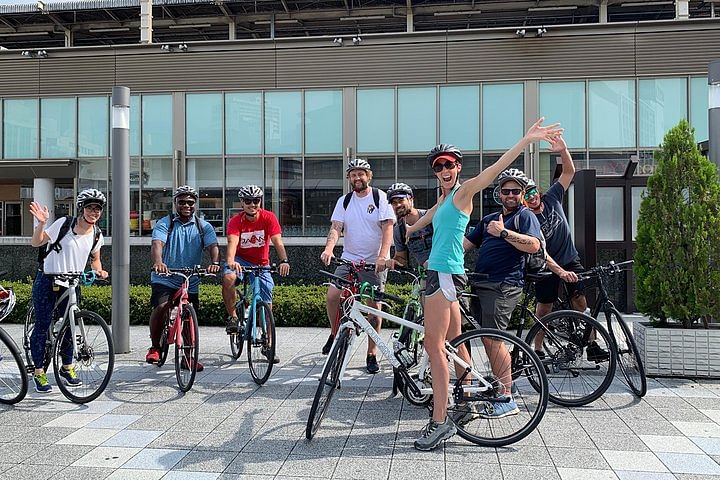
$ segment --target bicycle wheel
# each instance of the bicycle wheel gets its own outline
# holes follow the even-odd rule
[[[319,381],[318,387],[316,391],[310,411],[306,427],[306,438],[311,440],[316,433],[326,413],[331,400],[340,382],[340,372],[346,356],[349,343],[349,330],[345,330],[340,333],[338,338],[335,342],[329,355]]]
[[[261,385],[265,383],[271,374],[276,348],[276,334],[274,320],[271,309],[267,303],[263,301],[259,301],[251,313],[251,319],[254,319],[255,325],[255,330],[254,335],[250,334],[247,341],[247,350],[248,362],[251,375],[256,384]],[[252,332],[251,327],[248,332]]]
[[[550,402],[569,407],[587,405],[602,396],[611,384],[616,368],[616,348],[606,329],[592,317],[573,310],[563,310],[553,312],[531,327],[526,338],[526,344],[534,346],[536,337],[542,337],[543,364],[548,377]]]
[[[420,407],[426,407],[429,405],[433,398],[432,394],[426,394],[416,395],[406,382],[403,382],[401,391],[404,398],[412,405]],[[432,383],[432,378],[429,369],[426,373],[424,381],[420,382],[418,379],[418,373],[411,374],[411,378],[419,388],[431,387]]]
[[[20,401],[26,396],[28,389],[28,378],[20,352],[12,338],[0,327],[0,403],[7,404],[14,404]]]
[[[160,367],[164,365],[167,359],[169,349],[168,336],[168,330],[167,319],[165,319],[163,328],[160,339],[160,355],[158,363],[157,361],[157,366]]]
[[[647,381],[643,364],[634,338],[627,323],[616,309],[613,308],[605,312],[605,314],[608,326],[608,330],[613,337],[617,347],[618,361],[619,366],[626,383],[635,395],[641,398],[647,393]]]
[[[35,325],[34,307],[31,303],[25,318],[23,341],[23,347],[25,355],[26,367],[28,372],[32,373],[35,368],[32,357],[31,342],[31,338]],[[44,371],[47,371],[49,366],[52,361],[52,339],[46,335],[46,341],[45,356],[42,367]]]
[[[471,360],[472,370],[462,383],[454,381],[453,396],[456,406],[449,408],[448,415],[455,422],[459,436],[480,446],[499,447],[514,443],[524,438],[536,428],[545,413],[549,396],[547,378],[539,359],[529,346],[515,336],[500,330],[482,328],[465,332],[450,342],[453,348],[470,345],[472,353]],[[495,411],[506,404],[511,407],[513,401],[518,408],[501,416],[493,416]],[[514,350],[520,352],[515,363],[510,363],[510,352]],[[467,392],[464,388],[473,388]]]
[[[196,376],[199,351],[199,332],[196,313],[192,305],[188,303],[182,308],[180,325],[182,338],[182,346],[175,346],[175,369],[177,382],[181,391],[185,392],[189,391],[193,384]]]
[[[70,400],[76,403],[86,403],[95,399],[104,391],[110,380],[113,371],[114,361],[114,349],[109,327],[101,316],[91,311],[82,310],[75,313],[74,339],[69,319],[64,320],[54,345],[53,360],[54,375],[58,386],[63,394]],[[74,365],[75,371],[79,379],[82,383],[77,386],[69,386],[60,374],[60,370],[68,360]],[[73,353],[73,341],[77,351]]]
[[[236,360],[241,356],[244,344],[244,332],[242,319],[244,318],[245,310],[245,305],[243,300],[236,303],[235,310],[237,321],[237,333],[230,334],[229,337],[232,358]]]

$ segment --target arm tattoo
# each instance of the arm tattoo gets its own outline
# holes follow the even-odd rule
[[[343,231],[344,226],[343,222],[333,221],[330,228],[327,236],[327,240],[330,241],[332,240],[337,241],[341,235]]]
[[[387,224],[388,223],[392,222],[392,220],[390,219],[384,219],[380,221],[381,226],[383,226]]]
[[[530,245],[534,242],[531,241],[534,239],[521,234],[517,234],[516,232],[512,232],[509,236],[508,234],[507,240],[513,243],[519,244],[522,245]]]

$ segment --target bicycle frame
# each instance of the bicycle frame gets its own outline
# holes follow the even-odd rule
[[[86,333],[83,321],[76,325],[75,313],[80,311],[78,304],[76,289],[80,282],[80,276],[84,273],[73,273],[59,276],[53,278],[53,285],[58,285],[66,288],[65,292],[56,299],[54,310],[67,298],[66,308],[63,315],[58,317],[51,322],[49,329],[55,339],[58,332],[54,329],[56,325],[62,325],[64,318],[69,318],[71,338],[75,338],[76,330],[79,327],[82,337],[86,338]],[[73,341],[73,351],[72,355],[76,359],[78,355],[77,348],[77,342]],[[73,277],[71,278],[61,278],[63,277]]]
[[[251,287],[252,291],[252,295],[250,299],[250,303],[247,311],[248,319],[252,319],[252,322],[246,322],[243,334],[243,339],[256,338],[257,332],[257,324],[255,316],[257,311],[256,307],[258,302],[262,300],[260,286],[260,270],[256,269],[254,273]],[[238,297],[238,302],[244,302],[248,292],[248,287],[250,284],[247,270],[252,270],[252,267],[244,267],[245,273],[243,277],[243,286],[242,291]],[[252,330],[249,331],[250,328],[249,323],[252,323]]]
[[[193,274],[188,275],[177,271],[173,271],[168,274],[182,276],[184,280],[180,288],[175,293],[171,301],[172,306],[168,311],[167,319],[169,320],[168,331],[168,340],[172,339],[172,343],[176,344],[176,348],[182,348],[183,344],[182,334],[178,333],[182,331],[181,323],[182,319],[180,313],[183,307],[189,303],[189,298],[188,294],[189,288],[189,279]],[[194,329],[190,328],[190,336],[191,344],[195,346],[195,334]]]

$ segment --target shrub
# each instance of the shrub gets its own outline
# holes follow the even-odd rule
[[[708,317],[720,318],[720,186],[715,165],[701,155],[695,143],[693,131],[686,120],[682,121],[667,133],[657,155],[657,170],[648,180],[648,185],[641,204],[637,226],[635,269],[637,283],[636,302],[641,312],[662,323],[671,319],[682,322],[687,329],[700,320],[707,322]]]

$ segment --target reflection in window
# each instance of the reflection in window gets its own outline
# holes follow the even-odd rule
[[[598,187],[596,190],[596,237],[597,241],[624,241],[623,229],[624,227],[623,202],[623,187]]]
[[[408,88],[398,88],[398,152],[429,151],[436,143],[436,120],[437,116],[436,109],[436,87],[410,87]]]
[[[142,221],[140,207],[140,187],[141,181],[140,158],[132,156],[130,158],[130,217],[130,236],[136,236],[140,234],[140,227]],[[142,183],[146,183],[144,180]]]
[[[74,158],[76,154],[75,128],[76,124],[76,103],[74,98],[54,98],[50,99],[41,99],[41,158]]]
[[[144,183],[142,193],[140,225],[142,231],[142,235],[150,236],[157,220],[173,212],[172,199],[173,189],[172,171],[173,173],[172,162],[170,158],[143,159],[143,178]]]
[[[479,85],[468,85],[466,86],[446,86],[440,87],[440,143],[449,143],[455,145],[462,150],[479,150],[480,115],[479,110]]]
[[[422,209],[429,209],[437,202],[437,181],[435,176],[429,166],[424,154],[419,156],[403,156],[398,158],[398,170],[399,172],[398,181],[408,184],[413,189],[414,201],[414,207]]]
[[[229,93],[225,95],[225,119],[226,153],[231,154],[260,154],[262,150],[261,119],[261,110],[262,96],[260,92],[244,92],[240,93]]]
[[[482,191],[482,216],[480,219],[488,214],[498,212],[502,210],[502,205],[499,198],[499,189],[496,189],[497,185],[494,180],[491,185]],[[482,160],[483,168],[487,168],[494,163],[500,158],[501,154],[492,154],[488,155],[484,155]],[[525,170],[524,161],[524,155],[520,155],[508,168],[516,168],[521,170]]]
[[[340,153],[342,149],[342,90],[311,90],[305,92],[305,152],[310,153]]]
[[[196,213],[202,218],[213,226],[216,232],[222,234],[224,227],[222,186],[223,188],[222,160],[219,158],[204,158],[200,159],[188,159],[186,173],[187,183],[197,189],[199,196],[199,205],[196,206]]]
[[[372,179],[370,185],[385,190],[396,181],[395,170],[395,161],[394,157],[375,157],[367,159],[372,168]],[[345,181],[347,182],[347,175],[343,175],[346,177]]]
[[[108,162],[107,158],[100,158],[96,159],[83,159],[78,161],[78,192],[88,188],[94,188],[99,190],[106,194],[108,201],[103,214],[100,218],[99,224],[104,234],[108,234],[111,201],[110,194],[108,187]]]
[[[140,156],[140,133],[141,125],[140,118],[141,120],[140,97],[138,96],[132,96],[130,97],[129,140],[129,150],[131,156]]]
[[[708,79],[705,77],[692,77],[690,81],[690,120],[691,126],[695,128],[695,136],[696,142],[701,142],[708,139]]]
[[[687,91],[685,78],[676,78],[672,79],[639,79],[639,126],[640,146],[655,147],[660,145],[666,132],[676,125],[680,120],[687,117]]]
[[[482,90],[483,111],[482,128],[483,134],[482,138],[483,150],[505,150],[513,146],[524,135],[524,112],[523,83],[511,84],[483,85]]]
[[[265,92],[265,150],[267,154],[288,153],[300,153],[302,149],[302,143],[301,92],[279,91],[281,92]]]
[[[258,157],[245,157],[241,158],[227,158],[226,161],[225,183],[226,181],[225,200],[225,206],[226,210],[225,225],[229,221],[232,216],[238,213],[242,210],[242,205],[238,195],[239,189],[246,185],[257,185],[264,189],[265,184],[262,159]],[[262,207],[271,210],[271,206],[266,203],[271,199],[266,191]]]
[[[168,155],[172,154],[172,95],[144,95],[142,98],[142,151],[143,155]]]
[[[394,152],[395,148],[394,136],[395,126],[394,89],[357,89],[357,152]]]
[[[186,94],[186,140],[187,146],[186,150],[188,155],[217,155],[222,154],[222,94],[206,93],[204,94]]]
[[[596,175],[601,176],[610,176],[623,175],[631,156],[637,152],[631,151],[606,151],[604,152],[590,152],[589,157],[589,169],[596,169]]]
[[[328,231],[331,216],[338,199],[343,193],[343,181],[344,167],[342,158],[329,159],[325,158],[305,158],[305,236],[325,236]]]
[[[589,137],[589,148],[604,148],[635,147],[635,82],[631,80],[614,80],[612,81],[589,81],[589,105],[588,109]]]
[[[265,193],[266,203],[265,208],[273,211],[277,216],[285,236],[302,236],[302,223],[303,219],[302,204],[302,161],[298,158],[284,157],[266,158],[266,184]]]
[[[34,99],[4,99],[3,120],[4,146],[4,157],[8,159],[25,158],[38,158],[38,100]]]
[[[631,206],[632,218],[632,240],[635,241],[637,234],[637,224],[639,216],[639,209],[641,204],[642,198],[646,190],[646,187],[631,187],[632,197],[632,202]]]
[[[534,179],[543,191],[547,190],[552,183],[555,170],[560,163],[560,153],[544,152],[540,153],[539,168],[539,178]],[[587,168],[587,162],[585,152],[571,152],[571,154],[576,171]]]
[[[540,83],[539,92],[539,116],[545,117],[544,125],[560,122],[565,129],[563,136],[569,148],[585,148],[585,82],[546,82]]]
[[[82,97],[78,99],[78,156],[83,157],[95,156],[94,157],[108,156],[109,120],[109,106],[108,97]]]

